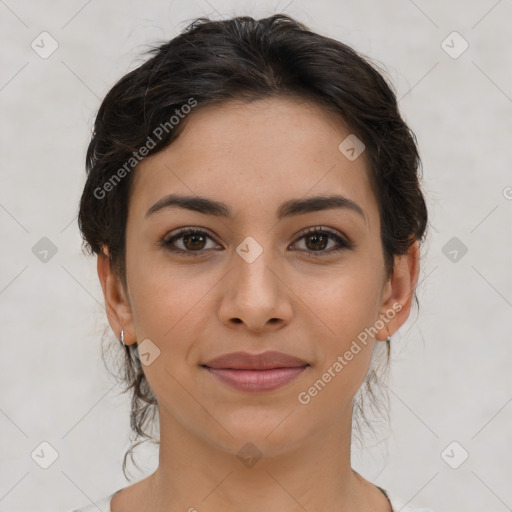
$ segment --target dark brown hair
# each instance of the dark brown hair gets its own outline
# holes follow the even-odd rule
[[[86,252],[99,254],[106,245],[112,268],[126,285],[125,260],[125,232],[131,185],[140,154],[152,155],[172,143],[183,129],[189,116],[203,107],[233,100],[249,101],[276,97],[301,98],[324,108],[344,123],[364,144],[370,178],[381,216],[381,237],[387,271],[392,273],[394,255],[404,255],[413,242],[424,238],[427,224],[427,210],[419,182],[420,162],[415,137],[400,115],[395,94],[375,64],[343,43],[310,31],[306,26],[283,14],[278,14],[264,19],[241,17],[218,21],[201,18],[194,20],[180,35],[150,50],[150,59],[120,79],[104,98],[97,115],[86,158],[87,177],[80,203],[78,221]],[[124,378],[127,390],[132,389],[131,428],[137,435],[153,440],[143,429],[156,409],[156,398],[147,382],[133,344],[125,348]],[[372,368],[365,382],[370,398],[375,395],[370,384],[378,378]],[[192,105],[191,98],[196,106],[186,117],[183,105]],[[171,122],[172,115],[181,117],[178,123]],[[355,412],[362,410],[360,402]]]

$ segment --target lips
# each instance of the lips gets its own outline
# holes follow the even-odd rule
[[[209,361],[203,365],[210,368],[221,369],[258,370],[266,370],[278,368],[294,368],[308,366],[307,362],[299,358],[283,353],[275,351],[269,351],[258,354],[252,354],[245,352],[235,352],[226,354]]]
[[[294,356],[274,351],[268,351],[260,354],[252,354],[245,352],[234,352],[216,358],[203,365],[208,372],[225,384],[239,391],[252,392],[270,391],[281,387],[297,378],[310,364]]]

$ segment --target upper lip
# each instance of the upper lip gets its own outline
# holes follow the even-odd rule
[[[308,366],[307,362],[294,356],[276,351],[268,351],[257,354],[252,354],[242,351],[225,354],[213,359],[202,365],[212,368],[223,369],[243,369],[262,370],[289,367],[299,367]]]

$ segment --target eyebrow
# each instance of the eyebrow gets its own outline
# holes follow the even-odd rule
[[[326,195],[299,199],[294,199],[284,202],[277,211],[276,215],[278,220],[288,217],[307,213],[333,209],[347,209],[355,212],[361,216],[366,220],[366,215],[362,208],[352,200],[341,195]],[[213,216],[227,218],[232,218],[232,212],[230,208],[227,204],[214,200],[197,196],[183,196],[174,194],[170,194],[160,199],[148,209],[145,216],[146,218],[160,211],[172,208],[181,208]]]

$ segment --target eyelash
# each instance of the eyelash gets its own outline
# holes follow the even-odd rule
[[[314,228],[309,228],[297,239],[295,243],[310,235],[315,234],[326,235],[340,245],[340,248],[332,250],[327,250],[323,249],[318,251],[299,249],[299,251],[303,251],[314,257],[321,257],[348,249],[353,249],[354,245],[343,238],[333,231],[329,229],[321,227],[312,227]],[[205,231],[193,228],[183,228],[171,237],[162,239],[160,245],[165,249],[172,252],[194,257],[202,256],[209,249],[204,249],[196,251],[177,249],[171,247],[173,243],[187,235],[204,235],[213,240],[213,238]]]

